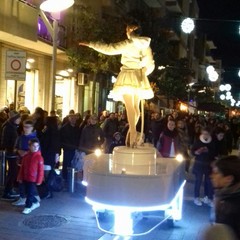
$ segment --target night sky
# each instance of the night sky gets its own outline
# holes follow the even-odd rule
[[[240,68],[240,36],[239,32],[240,22],[240,0],[198,0],[199,10],[199,18],[196,22],[197,31],[206,32],[208,40],[213,40],[218,49],[211,51],[214,58],[222,59],[223,67],[224,71],[223,76],[224,82],[234,83],[236,87],[240,89],[240,79],[238,76],[238,71]]]

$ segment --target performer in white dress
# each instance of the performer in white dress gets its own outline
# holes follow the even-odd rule
[[[101,53],[108,55],[116,55],[121,54],[121,63],[122,65],[121,70],[114,85],[112,92],[113,99],[116,101],[121,101],[125,104],[129,125],[129,131],[126,140],[126,146],[129,141],[130,146],[133,147],[136,145],[137,136],[136,125],[138,121],[140,116],[140,111],[139,106],[141,99],[151,99],[154,95],[147,76],[153,71],[155,67],[151,49],[150,44],[151,39],[147,37],[141,37],[135,34],[135,31],[140,27],[136,24],[131,24],[126,27],[127,40],[112,44],[108,44],[97,42],[92,42],[88,43],[84,42],[80,42],[78,45],[87,46]],[[130,143],[128,138],[130,134]]]

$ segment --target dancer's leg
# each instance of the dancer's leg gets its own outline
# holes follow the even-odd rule
[[[123,98],[125,105],[127,113],[129,126],[130,140],[130,146],[134,146],[136,139],[137,135],[136,128],[136,122],[139,117],[137,114],[135,106],[136,104],[135,97],[131,95],[123,95]],[[126,141],[127,143],[127,138]]]

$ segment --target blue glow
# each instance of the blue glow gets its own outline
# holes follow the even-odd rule
[[[149,207],[149,206],[134,207],[114,205],[99,203],[95,201],[90,200],[89,198],[85,197],[86,202],[92,205],[94,213],[95,213],[98,227],[100,230],[109,234],[114,234],[122,236],[140,236],[145,235],[149,233],[155,229],[165,221],[169,218],[171,218],[174,220],[180,220],[182,217],[183,192],[184,186],[186,182],[185,179],[179,188],[178,191],[172,201],[168,204],[153,206]],[[133,229],[133,218],[132,220],[133,213],[140,212],[144,212],[157,211],[161,210],[165,211],[165,218],[149,230],[143,233],[134,234]],[[101,227],[99,222],[98,217],[96,212],[104,212],[105,210],[114,211],[114,226],[113,230],[107,231]]]
[[[128,211],[123,211],[120,209],[116,209],[114,212],[114,233],[121,236],[128,236],[133,234],[133,227],[132,212]]]

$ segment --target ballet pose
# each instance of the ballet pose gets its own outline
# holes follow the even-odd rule
[[[108,44],[97,42],[80,42],[79,45],[89,47],[101,53],[108,55],[121,55],[121,63],[122,65],[121,70],[114,85],[112,92],[113,98],[116,101],[121,101],[125,104],[129,125],[129,130],[126,139],[126,145],[128,146],[135,147],[137,143],[137,136],[136,125],[140,116],[140,101],[146,99],[151,99],[154,95],[147,76],[153,71],[155,67],[150,44],[151,39],[147,37],[140,37],[135,33],[140,27],[136,24],[129,24],[126,28],[127,39],[118,43]]]

